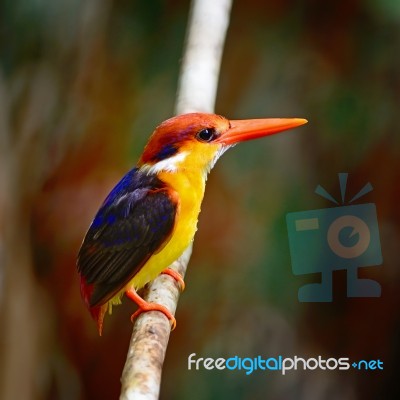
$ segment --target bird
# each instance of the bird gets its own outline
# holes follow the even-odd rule
[[[271,118],[231,120],[219,115],[206,113],[189,113],[173,117],[161,123],[153,132],[136,166],[126,173],[107,196],[95,216],[84,238],[78,254],[77,263],[82,297],[93,318],[97,323],[98,333],[102,334],[104,317],[107,310],[111,313],[113,306],[120,304],[124,294],[140,306],[132,318],[144,311],[161,311],[175,327],[175,317],[161,304],[149,303],[142,299],[136,292],[162,273],[167,273],[177,280],[183,289],[184,283],[181,276],[167,267],[178,259],[194,238],[208,174],[222,154],[237,143],[262,137],[300,126],[309,121],[301,118]]]

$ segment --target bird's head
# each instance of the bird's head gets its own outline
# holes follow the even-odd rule
[[[219,157],[225,151],[237,143],[273,134],[305,124],[307,120],[298,118],[284,119],[265,119],[229,120],[219,115],[200,113],[190,113],[181,115],[168,119],[158,126],[151,136],[139,161],[139,166],[151,172],[157,173],[162,171],[171,172],[192,169],[201,170],[205,175],[212,168]]]

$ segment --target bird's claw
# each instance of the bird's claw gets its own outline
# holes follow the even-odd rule
[[[135,290],[131,289],[126,291],[127,296],[136,303],[139,307],[131,316],[132,323],[140,314],[144,312],[155,311],[159,311],[167,317],[170,322],[171,326],[171,331],[176,328],[176,319],[168,309],[164,306],[160,304],[147,302],[138,295]]]
[[[182,293],[185,289],[185,285],[186,286],[183,278],[182,275],[173,269],[171,268],[167,268],[161,272],[161,274],[165,274],[171,276],[178,284],[180,288],[180,289]]]

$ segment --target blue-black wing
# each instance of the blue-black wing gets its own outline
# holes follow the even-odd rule
[[[177,196],[159,179],[154,175],[148,175],[135,168],[126,174],[109,195],[96,215],[85,237],[78,256],[78,270],[84,280],[86,287],[91,287],[90,296],[87,300],[91,307],[103,304],[126,285],[154,253],[163,246],[169,240],[174,227],[177,208]]]

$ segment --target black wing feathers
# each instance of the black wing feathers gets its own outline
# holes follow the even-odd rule
[[[78,256],[78,270],[88,285],[93,285],[93,293],[90,299],[90,306],[102,305],[127,284],[153,254],[169,239],[174,227],[177,205],[164,183],[154,175],[148,175],[135,168],[128,173],[117,185],[106,199],[94,219],[86,235]]]

